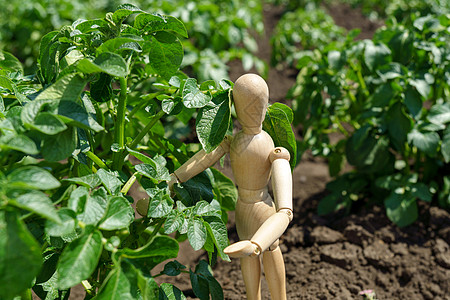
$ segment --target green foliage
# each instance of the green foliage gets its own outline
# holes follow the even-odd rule
[[[344,44],[332,42],[321,50],[303,51],[297,65],[299,71],[296,84],[290,91],[290,96],[293,100],[294,124],[302,124],[304,139],[299,146],[303,149],[310,148],[315,155],[321,155],[328,158],[331,176],[337,176],[336,180],[327,186],[331,193],[320,202],[319,213],[323,215],[344,207],[349,212],[352,202],[366,198],[374,201],[383,201],[389,218],[399,226],[405,226],[414,222],[417,217],[417,201],[439,200],[440,204],[448,208],[445,192],[438,195],[437,191],[445,190],[447,169],[449,161],[448,148],[448,137],[450,84],[448,75],[449,61],[449,42],[448,29],[450,25],[448,15],[431,15],[420,17],[411,15],[412,25],[405,19],[406,25],[388,22],[386,27],[377,31],[373,40],[353,41],[356,32],[350,32]],[[356,169],[352,172],[339,176],[345,160]],[[330,142],[330,134],[337,136],[337,142]]]

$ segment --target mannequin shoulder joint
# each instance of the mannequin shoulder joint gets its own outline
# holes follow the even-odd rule
[[[269,158],[271,162],[272,162],[277,159],[284,159],[288,161],[290,160],[290,155],[288,150],[282,147],[277,147],[273,149],[273,150],[270,154]]]

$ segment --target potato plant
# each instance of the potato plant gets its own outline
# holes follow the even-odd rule
[[[411,16],[413,23],[407,26],[391,21],[376,33],[373,40],[353,41],[358,32],[350,32],[344,44],[332,43],[321,50],[304,51],[297,65],[299,72],[296,85],[291,89],[290,96],[293,100],[294,123],[302,125],[304,138],[300,143],[302,149],[312,149],[313,154],[325,156],[329,162],[330,175],[338,177],[327,186],[331,194],[321,200],[318,209],[321,215],[343,208],[349,211],[353,202],[363,198],[374,202],[383,200],[388,217],[399,226],[406,226],[416,220],[418,213],[417,200],[429,202],[434,201],[444,207],[450,208],[448,165],[450,161],[450,113],[449,48],[449,16],[444,14],[419,17]],[[354,171],[339,176],[345,160],[353,166]],[[330,135],[336,138],[330,141]]]
[[[211,168],[170,191],[167,183],[170,174],[198,150],[212,151],[232,130],[232,82],[227,80],[198,82],[179,71],[184,53],[181,40],[188,36],[185,24],[173,16],[145,12],[133,5],[124,4],[101,19],[80,20],[44,35],[40,43],[37,75],[25,75],[21,64],[11,53],[0,51],[0,265],[0,299],[31,298],[31,290],[42,299],[67,299],[73,286],[81,283],[86,291],[86,299],[186,299],[177,287],[167,283],[156,284],[155,278],[161,275],[176,276],[182,273],[190,278],[195,295],[201,299],[223,299],[223,291],[210,270],[217,259],[230,260],[223,250],[228,244],[226,224],[228,211],[234,209],[237,193],[234,183],[220,172]],[[286,105],[276,104],[269,107],[264,126],[278,145],[287,147],[295,158],[296,144],[290,125],[293,119],[292,111]],[[188,240],[194,250],[204,249],[208,254],[208,262],[202,260],[195,266],[185,266],[176,261],[180,242]],[[129,192],[133,185],[148,194],[149,206],[142,218],[136,218]],[[199,143],[192,142],[191,127],[194,122]],[[153,267],[165,262],[163,270],[156,274]]]

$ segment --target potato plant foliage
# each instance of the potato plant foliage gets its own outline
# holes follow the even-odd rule
[[[86,299],[186,299],[177,287],[167,283],[157,284],[154,278],[163,274],[173,276],[183,273],[190,278],[194,293],[201,299],[223,299],[223,291],[210,270],[218,258],[230,260],[223,250],[228,244],[226,224],[228,211],[234,209],[237,193],[232,181],[215,169],[209,169],[185,183],[175,185],[173,194],[168,188],[169,174],[202,147],[211,152],[232,129],[231,108],[232,82],[227,80],[198,82],[179,70],[184,54],[182,40],[188,37],[185,24],[173,16],[145,12],[133,5],[124,4],[101,19],[77,20],[71,25],[48,33],[41,39],[37,74],[24,76],[22,64],[7,51],[0,51],[0,279],[0,299],[31,298],[30,287],[41,299],[67,299],[73,286],[82,283],[86,290]],[[283,128],[291,133],[292,112],[287,106],[278,105],[269,110],[267,123],[279,145],[285,145],[295,155],[296,145],[293,135],[279,130]],[[194,250],[205,249],[209,259],[189,269],[176,261],[180,242],[187,239]],[[135,218],[132,198],[127,195],[133,183],[148,194],[149,208],[145,218]],[[194,119],[200,144],[180,142],[190,131],[189,122]],[[158,274],[152,268],[170,259]]]
[[[358,31],[349,32],[346,41],[338,41],[314,50],[305,50],[298,54],[297,67],[299,71],[296,84],[291,90],[289,97],[293,100],[294,124],[302,124],[304,139],[299,143],[302,150],[311,149],[314,154],[328,158],[330,174],[337,179],[328,184],[329,195],[322,199],[318,208],[319,214],[326,214],[343,208],[349,212],[353,202],[362,199],[370,199],[373,203],[383,201],[388,217],[399,226],[405,226],[415,221],[418,215],[417,201],[433,201],[446,208],[450,208],[450,176],[448,169],[450,158],[450,108],[449,37],[448,32],[450,24],[448,14],[419,16],[413,14],[403,25],[394,18],[387,21],[387,26],[378,30],[372,40],[354,41]],[[355,171],[340,175],[345,160],[353,166]],[[337,142],[330,139],[330,133],[335,135]]]

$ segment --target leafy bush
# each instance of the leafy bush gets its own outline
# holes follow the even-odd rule
[[[171,171],[185,161],[198,147],[167,138],[165,126],[172,127],[177,123],[187,122],[206,105],[216,105],[214,99],[221,99],[221,104],[231,105],[228,95],[232,82],[212,82],[199,86],[195,80],[177,71],[184,55],[180,39],[188,36],[183,23],[174,17],[146,13],[131,5],[123,5],[103,19],[79,21],[47,34],[41,39],[38,76],[24,76],[22,67],[16,58],[7,52],[0,53],[0,111],[1,182],[0,241],[1,299],[10,299],[19,294],[25,296],[31,286],[36,294],[43,299],[67,298],[71,287],[82,282],[90,296],[111,299],[119,296],[134,299],[139,296],[145,299],[184,297],[176,287],[168,284],[156,285],[151,273],[154,266],[178,254],[178,242],[187,238],[195,250],[203,248],[208,251],[211,264],[218,257],[229,260],[222,250],[228,245],[225,223],[227,210],[235,209],[236,192],[233,183],[218,171],[210,171],[176,187],[177,197],[171,198],[166,182]],[[222,298],[222,291],[206,262],[202,262],[193,270],[188,270],[176,261],[167,263],[162,274],[176,275],[182,272],[189,273],[196,294]],[[147,217],[135,220],[128,191],[135,181],[151,198]],[[133,13],[135,17],[132,25],[122,22]],[[223,138],[230,122],[225,119]],[[166,234],[177,232],[175,240]],[[208,117],[216,117],[213,111]],[[214,135],[220,140],[220,133]]]
[[[341,41],[345,39],[345,30],[336,25],[331,17],[322,9],[310,4],[304,8],[302,7],[295,10],[284,13],[280,20],[277,24],[271,38],[272,52],[271,62],[273,66],[283,62],[291,66],[302,56],[301,50],[306,50],[321,49],[333,41]]]
[[[373,201],[384,201],[388,217],[399,226],[409,225],[417,218],[417,199],[430,202],[434,199],[444,207],[450,208],[448,163],[450,162],[449,97],[450,97],[448,15],[431,15],[414,19],[413,26],[391,23],[376,33],[373,40],[352,41],[357,32],[351,32],[343,45],[335,43],[325,47],[323,51],[303,51],[297,66],[300,71],[290,95],[293,99],[294,123],[303,125],[304,139],[301,143],[301,149],[312,148],[313,154],[328,157],[331,176],[339,177],[327,186],[331,193],[321,201],[318,209],[320,214],[326,214],[343,207],[348,211],[355,200],[367,198]],[[346,159],[356,170],[342,176],[338,175]],[[330,133],[337,137],[338,142],[330,142]]]

